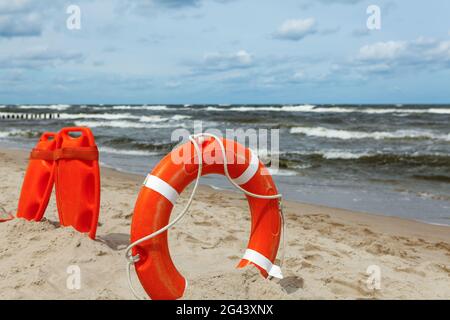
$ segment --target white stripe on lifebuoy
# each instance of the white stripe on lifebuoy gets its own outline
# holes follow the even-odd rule
[[[168,183],[156,176],[149,174],[146,178],[144,182],[144,186],[155,191],[159,193],[172,203],[174,206],[179,195],[178,192],[170,185]]]
[[[256,251],[251,249],[247,249],[243,257],[243,259],[247,260],[254,263],[265,270],[266,270],[269,275],[276,278],[283,279],[283,275],[282,274],[281,269],[279,266],[275,265],[268,259],[263,255]]]
[[[250,149],[250,161],[249,165],[242,175],[237,178],[233,179],[233,181],[239,185],[242,185],[246,183],[257,173],[259,166],[259,159],[257,155]]]

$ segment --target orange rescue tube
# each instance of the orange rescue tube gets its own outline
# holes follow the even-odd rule
[[[17,211],[17,217],[29,220],[40,221],[43,217],[49,201],[53,187],[54,181],[54,164],[53,155],[56,145],[56,138],[57,134],[48,132],[44,132],[40,138],[36,146],[31,152],[28,166],[23,183]]]
[[[93,134],[89,128],[81,127],[74,127],[72,128],[65,128],[60,131],[58,135],[55,154],[54,156],[57,163],[55,172],[56,196],[58,211],[61,225],[66,226],[71,226],[80,232],[85,233],[89,233],[90,238],[95,239],[98,221],[100,205],[100,173],[98,161],[99,156],[98,151]],[[74,134],[80,135],[74,138]]]
[[[146,178],[137,199],[132,219],[131,232],[131,243],[139,240],[168,225],[171,213],[177,198],[189,184],[197,178],[198,170],[197,154],[191,141],[175,149],[163,159]],[[186,286],[186,281],[174,265],[169,252],[167,231],[132,247],[132,255],[138,258],[134,265],[139,279],[144,289],[151,299],[177,299],[183,296]],[[279,199],[264,199],[247,196],[248,203],[251,211],[251,232],[247,250],[237,267],[241,268],[250,265],[256,266],[264,277],[271,275],[282,277],[279,267],[274,264],[280,242],[282,224]],[[259,195],[274,195],[278,193],[275,185],[268,171],[252,151],[231,140],[221,139],[225,148],[229,174],[233,181],[246,190]],[[203,140],[200,145],[203,164],[202,175],[215,174],[224,174],[223,156],[218,142],[211,137]]]

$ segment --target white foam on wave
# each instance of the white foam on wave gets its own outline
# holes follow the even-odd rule
[[[323,157],[323,158],[331,160],[336,159],[350,160],[351,159],[358,159],[364,157],[366,157],[372,155],[366,152],[358,153],[342,150],[327,150],[329,151],[324,151],[321,153]]]
[[[6,138],[16,136],[27,136],[34,135],[34,132],[30,130],[26,130],[14,129],[13,130],[7,131],[0,131],[0,138]]]
[[[182,124],[158,123],[135,122],[122,120],[115,121],[75,121],[75,126],[85,126],[93,128],[96,127],[101,127],[124,128],[138,128],[136,129],[143,128],[166,128],[179,127],[183,126]]]
[[[378,152],[360,151],[354,151],[342,149],[325,149],[323,150],[301,151],[297,151],[281,152],[282,155],[292,154],[296,154],[302,156],[321,156],[325,159],[332,160],[347,160],[358,159],[366,157],[383,156],[393,156],[416,157],[421,157],[425,156],[436,157],[445,157],[449,154],[438,152],[425,152],[403,153]],[[300,165],[299,169],[306,169],[310,167],[310,165],[306,164],[304,165]],[[297,169],[296,165],[292,167]]]
[[[296,112],[307,112],[314,109],[316,107],[313,105],[297,105],[295,106],[244,106],[227,108],[210,106],[205,109],[208,111],[220,111],[224,112],[231,111],[241,112],[258,111],[273,111]]]
[[[170,119],[166,118],[156,115],[152,115],[154,116],[141,116],[139,121],[142,122],[151,123],[155,123],[167,121]]]
[[[55,105],[21,105],[17,107],[20,109],[26,109],[24,110],[33,109],[40,109],[38,110],[45,109],[61,111],[66,110],[72,106],[68,105],[62,104],[59,104]]]
[[[415,109],[407,108],[403,107],[391,108],[378,108],[356,107],[318,107],[308,110],[303,110],[304,112],[321,113],[355,113],[378,114],[422,114],[426,113],[437,114],[450,114],[450,108],[437,108]]]
[[[160,122],[173,121],[177,121],[191,118],[190,116],[180,115],[175,115],[171,117],[162,117],[158,115],[155,115],[151,116],[141,116],[140,119],[141,122],[156,122],[154,123]]]
[[[331,129],[323,127],[295,127],[290,129],[290,133],[295,134],[303,134],[307,136],[337,139],[345,140],[356,139],[373,139],[377,140],[388,139],[395,139],[416,138],[429,139],[446,141],[450,141],[450,134],[438,134],[434,132],[426,130],[399,130],[392,132],[386,132],[378,131],[374,132],[354,131],[335,129]]]
[[[108,113],[96,114],[81,113],[75,114],[64,113],[60,115],[60,119],[69,120],[85,119],[104,120],[139,120],[139,122],[150,123],[156,123],[168,121],[172,120],[177,121],[191,118],[189,116],[179,115],[175,115],[171,117],[163,117],[158,115],[148,116],[139,116],[133,115],[129,113],[124,113],[114,114],[115,113],[106,114]]]
[[[281,169],[266,168],[271,175],[276,176],[293,176],[297,175],[297,172],[293,170]]]
[[[432,108],[428,109],[429,114],[430,113],[441,114],[450,114],[450,108]]]
[[[403,106],[398,106],[394,108],[353,107],[320,107],[313,105],[306,104],[304,105],[296,105],[274,106],[244,106],[227,108],[214,106],[210,106],[205,109],[208,111],[216,111],[225,112],[234,111],[238,112],[263,111],[273,111],[294,112],[317,113],[355,113],[378,114],[421,114],[425,113],[436,114],[450,114],[450,108],[430,108],[414,109]]]
[[[326,150],[303,151],[297,151],[281,152],[280,155],[292,154],[296,154],[302,156],[311,156],[318,155],[323,157],[323,158],[331,160],[338,159],[348,160],[353,159],[358,159],[364,157],[376,155],[375,153],[363,152],[352,151],[348,150],[336,149],[324,149]],[[312,166],[309,164],[299,164],[292,167],[298,169],[307,169]]]
[[[129,119],[140,119],[140,117],[138,116],[134,116],[129,113],[115,114],[89,114],[85,113],[73,114],[63,113],[59,115],[61,119],[65,119],[69,120],[74,119],[99,119],[110,120]]]
[[[154,152],[142,150],[135,150],[117,149],[109,147],[100,147],[99,150],[100,152],[110,154],[128,155],[133,156],[149,156],[158,155],[158,152]]]
[[[138,110],[142,110],[159,111],[168,110],[168,107],[164,105],[111,105],[107,106],[100,104],[97,106],[88,106],[84,105],[79,107],[79,108],[95,110],[131,110],[129,111]]]
[[[374,155],[367,152],[356,152],[348,150],[332,149],[327,150],[309,151],[293,151],[283,152],[269,151],[265,149],[263,151],[259,150],[259,152],[263,154],[258,154],[262,162],[266,162],[270,160],[271,156],[285,156],[289,154],[295,154],[303,156],[320,155],[327,159],[357,159],[362,157]],[[297,170],[302,170],[310,168],[312,166],[309,164],[298,164],[291,167]],[[254,152],[258,153],[257,151]]]
[[[112,109],[117,110],[156,110],[154,111],[162,110],[166,110],[169,108],[165,105],[154,105],[150,106],[146,105],[139,106],[121,105],[123,106],[112,106]]]
[[[177,121],[182,120],[190,119],[191,117],[192,116],[182,115],[175,115],[171,117],[171,120]]]

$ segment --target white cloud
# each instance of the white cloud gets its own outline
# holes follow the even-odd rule
[[[27,37],[39,36],[43,33],[44,25],[49,23],[49,13],[60,5],[57,1],[43,2],[45,1],[17,0],[0,0],[0,38]]]
[[[439,41],[431,38],[420,37],[410,41],[394,41],[380,42],[361,47],[357,56],[357,59],[362,62],[380,62],[402,64],[414,64],[421,63],[436,64],[450,61],[450,40],[443,40]]]
[[[281,25],[277,31],[274,36],[279,39],[298,41],[309,35],[313,34],[317,32],[316,26],[316,22],[314,18],[309,18],[305,19],[291,19],[286,21]]]
[[[362,0],[318,0],[321,2],[328,5],[331,4],[345,4],[347,5],[354,4],[364,1]]]
[[[4,14],[11,13],[21,12],[30,8],[31,4],[31,0],[1,0],[0,3],[0,13]]]
[[[253,59],[252,60],[252,56],[249,53],[244,50],[241,50],[237,52],[235,56],[240,63],[243,64],[251,64]]]
[[[367,73],[375,73],[381,74],[385,73],[390,72],[392,68],[389,64],[383,63],[373,63],[375,64],[362,65],[358,67],[357,66],[357,70],[360,72]]]
[[[76,63],[82,62],[84,60],[84,56],[78,52],[68,52],[49,48],[45,46],[38,46],[36,47],[30,47],[20,52],[16,52],[12,55],[6,55],[0,56],[0,69],[38,69],[54,67],[59,64]]]
[[[305,78],[305,74],[304,71],[300,70],[299,70],[295,72],[293,78],[299,80],[303,79]]]
[[[407,48],[407,43],[403,41],[389,41],[387,42],[380,42],[373,44],[364,46],[360,48],[358,56],[361,60],[383,60],[388,59],[388,60],[397,58],[406,52]]]
[[[135,13],[148,16],[148,14],[153,13],[160,9],[174,10],[178,10],[188,8],[199,8],[206,3],[210,2],[214,2],[218,3],[225,4],[233,2],[238,0],[122,0],[117,2],[118,4],[117,11],[129,10]]]
[[[206,68],[213,70],[219,70],[217,71],[226,70],[240,68],[245,68],[251,66],[253,62],[253,58],[251,54],[244,50],[237,51],[239,52],[229,54],[227,53],[208,53],[204,55],[204,64]]]
[[[344,64],[342,68],[348,68],[347,74],[355,72],[359,75],[392,73],[400,70],[404,72],[409,70],[415,72],[427,72],[434,70],[450,69],[450,40],[439,40],[431,38],[420,37],[414,40],[378,42],[361,47],[356,55],[348,64]]]
[[[18,14],[0,15],[0,37],[7,37],[5,38],[24,36],[37,36],[41,34],[43,26],[42,23],[42,18],[38,14],[32,13],[27,14]]]
[[[367,28],[356,28],[358,29],[354,29],[351,34],[355,37],[361,37],[368,36],[370,34],[370,30]]]
[[[443,41],[439,42],[434,46],[428,50],[425,51],[425,54],[431,58],[435,58],[434,59],[438,58],[450,61],[450,40],[446,41]]]

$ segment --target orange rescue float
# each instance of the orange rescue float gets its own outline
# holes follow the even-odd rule
[[[71,226],[80,232],[85,233],[89,233],[90,238],[95,239],[99,214],[100,204],[100,174],[98,161],[99,155],[93,134],[89,128],[83,127],[75,127],[71,128],[65,128],[60,131],[57,138],[56,149],[54,153],[54,158],[57,163],[55,177],[57,207],[60,220],[62,226]],[[78,137],[71,136],[78,133]]]
[[[56,145],[57,133],[44,132],[40,138],[36,146],[31,152],[28,166],[23,183],[17,211],[17,217],[24,218],[28,220],[41,221],[46,209],[52,192],[54,181],[54,168],[55,164],[53,155]]]
[[[175,149],[162,160],[147,177],[137,199],[132,220],[131,231],[131,243],[135,242],[167,226],[173,208],[178,197],[188,185],[197,178],[199,166],[195,147],[191,141]],[[251,150],[233,141],[210,136],[199,141],[203,163],[201,175],[216,174],[226,175],[221,144],[225,149],[227,166],[229,177],[238,185],[245,190],[255,194],[270,196],[278,194],[277,190],[272,178],[265,167]],[[186,281],[174,265],[169,252],[167,231],[137,245],[132,248],[132,257],[136,272],[143,287],[151,299],[177,299],[183,296],[186,286]],[[282,219],[279,199],[263,199],[246,195],[251,213],[251,232],[247,250],[237,267],[241,268],[250,265],[256,266],[264,277],[272,276],[282,278],[280,268],[274,264],[280,242]]]

